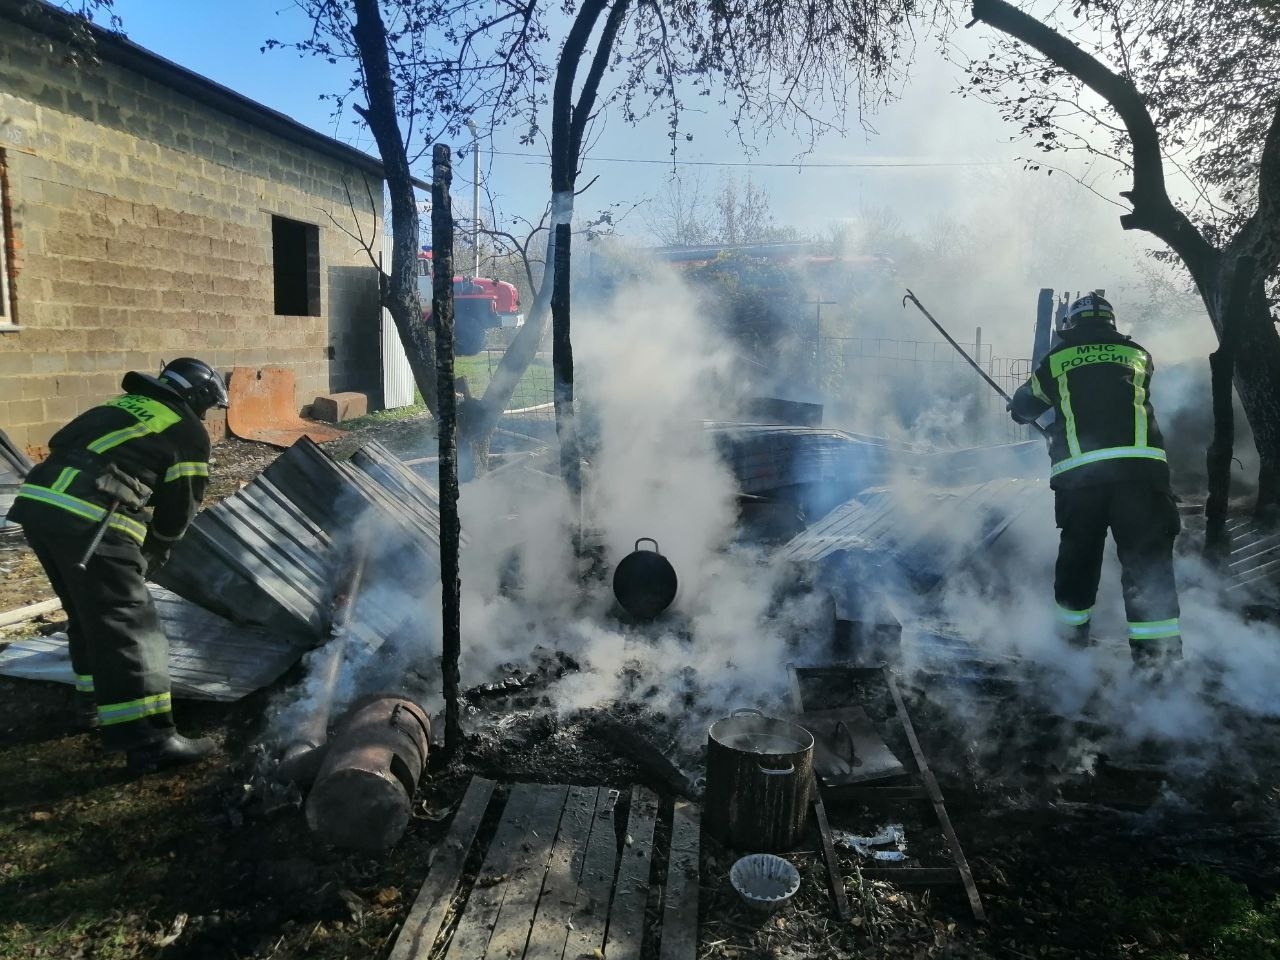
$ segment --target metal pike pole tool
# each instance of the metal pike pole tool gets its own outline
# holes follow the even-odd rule
[[[947,341],[1000,396],[1005,400],[1007,404],[1012,404],[1012,398],[961,346],[933,316],[924,306],[912,291],[908,288],[903,300],[903,307],[909,301],[913,303]],[[1046,430],[1037,423],[1031,421],[1027,423],[1043,436],[1047,436]]]
[[[87,569],[87,565],[98,548],[114,516],[120,505],[120,499],[112,502],[106,514],[98,524],[92,538],[80,560],[77,564],[77,568],[82,571]]]

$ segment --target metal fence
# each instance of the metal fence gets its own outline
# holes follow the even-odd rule
[[[823,337],[815,349],[809,340],[808,370],[797,370],[796,380],[817,385],[827,407],[825,421],[829,424],[875,435],[889,435],[945,446],[966,446],[1013,442],[1032,438],[1029,428],[1017,426],[1009,418],[1003,401],[946,342],[846,337]],[[550,352],[540,352],[522,377],[508,405],[508,413],[526,420],[553,422],[553,376]],[[995,357],[990,344],[961,344],[1010,395],[1030,376],[1031,360]],[[493,347],[465,360],[470,391],[481,394],[501,362],[504,349]]]
[[[1029,438],[1029,429],[1014,424],[1008,417],[1003,400],[947,342],[849,337],[823,337],[817,342],[813,360],[816,378],[829,409],[828,422],[875,434],[892,434],[944,445],[964,446],[1012,442]],[[1030,360],[995,357],[989,343],[961,343],[962,347],[1011,395],[1030,373]]]
[[[553,421],[553,377],[550,352],[539,352],[519,381],[507,408],[507,413],[529,419]],[[474,396],[482,394],[496,371],[506,349],[493,347],[465,359],[465,368],[468,379],[468,388]],[[458,363],[459,370],[464,369],[464,364]]]

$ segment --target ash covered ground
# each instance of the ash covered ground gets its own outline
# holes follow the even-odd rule
[[[576,658],[546,647],[532,655],[500,661],[468,693],[465,758],[446,769],[433,765],[420,786],[410,829],[391,855],[379,860],[341,854],[315,841],[294,803],[265,801],[252,790],[252,746],[262,737],[266,707],[296,676],[233,706],[179,703],[182,728],[218,739],[220,756],[192,770],[129,781],[92,738],[69,730],[70,691],[53,684],[0,680],[0,877],[3,957],[384,957],[424,877],[454,807],[473,772],[498,780],[617,785],[643,783],[670,798],[681,774],[698,775],[704,732],[648,684],[631,683],[626,701],[565,710],[554,693],[586,668]],[[1062,720],[1022,683],[959,693],[938,672],[917,671],[906,685],[910,709],[976,877],[991,922],[975,925],[959,891],[909,890],[861,877],[866,861],[849,849],[840,854],[855,913],[847,925],[831,920],[820,859],[800,853],[801,891],[784,912],[764,918],[745,910],[726,881],[736,853],[703,839],[700,957],[1280,957],[1276,803],[1280,780],[1274,723],[1225,703],[1216,715],[1231,748],[1200,747],[1174,762],[1151,744],[1108,756],[1106,730]],[[891,819],[902,823],[906,850],[924,864],[945,862],[945,850],[927,806],[872,810],[831,802],[834,827],[865,833]],[[216,453],[225,476],[247,481],[271,456],[250,445],[228,444]],[[6,587],[23,599],[46,595],[36,569],[16,549],[6,555]],[[668,768],[635,744],[648,744],[675,766]],[[976,722],[980,706],[1006,722]],[[699,685],[692,680],[681,696],[696,699]],[[886,742],[905,751],[886,722]]]

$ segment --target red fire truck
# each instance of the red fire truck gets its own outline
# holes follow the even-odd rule
[[[498,328],[514,328],[523,325],[524,317],[520,310],[519,290],[508,282],[488,278],[457,275],[453,279],[455,322],[454,342],[456,355],[473,355],[483,351],[488,330]],[[422,247],[418,257],[418,275],[419,295],[424,307],[424,318],[429,320],[432,295],[432,259],[430,247]]]

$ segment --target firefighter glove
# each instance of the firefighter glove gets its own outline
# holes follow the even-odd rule
[[[108,463],[106,468],[95,480],[95,488],[114,502],[129,510],[138,510],[145,506],[152,494],[152,490],[114,464]]]
[[[169,559],[171,551],[171,545],[149,534],[142,547],[142,552],[146,565],[144,575],[152,575],[165,565]]]

